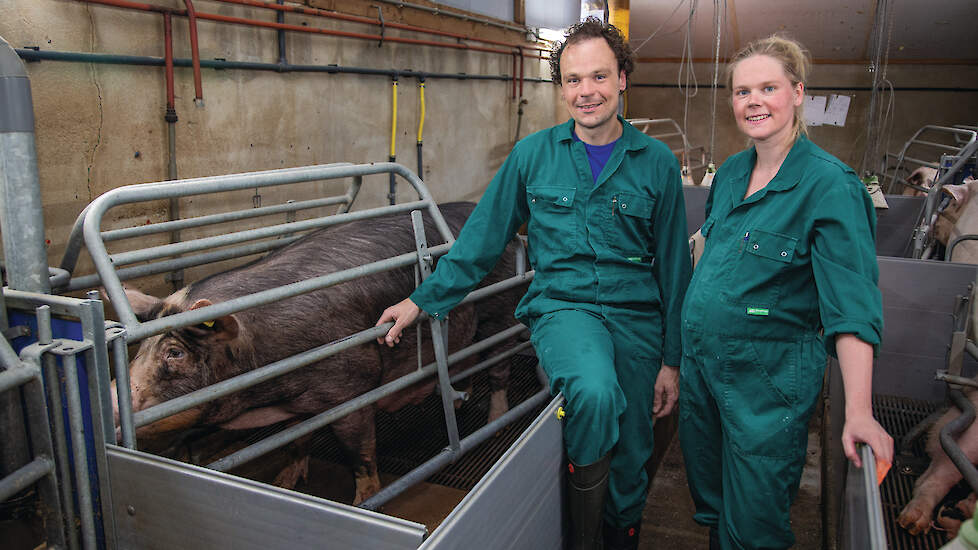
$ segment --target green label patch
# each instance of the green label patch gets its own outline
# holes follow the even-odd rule
[[[765,308],[751,307],[747,307],[747,315],[760,316],[769,316],[769,309]]]

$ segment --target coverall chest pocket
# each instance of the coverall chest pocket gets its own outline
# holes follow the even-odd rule
[[[728,301],[748,307],[748,312],[766,310],[776,305],[779,300],[783,278],[793,259],[798,239],[789,236],[754,228],[745,235],[741,244],[743,248],[732,274],[732,284],[728,285]]]
[[[612,249],[631,257],[639,257],[646,258],[651,256],[653,251],[652,242],[652,218],[655,202],[655,196],[632,193],[617,193],[611,198],[612,208],[612,217],[611,230],[608,234],[609,245]]]
[[[531,247],[539,254],[559,254],[573,249],[578,233],[577,217],[574,212],[575,188],[567,187],[531,185],[527,187],[527,199],[530,215],[527,228]]]

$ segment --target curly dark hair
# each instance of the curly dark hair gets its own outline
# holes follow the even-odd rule
[[[590,17],[570,27],[565,33],[565,40],[555,44],[550,56],[551,77],[554,83],[561,85],[560,57],[566,47],[579,42],[593,38],[603,38],[612,50],[616,58],[619,71],[624,71],[627,79],[634,69],[634,53],[624,38],[620,30],[611,24],[606,24],[594,17]]]

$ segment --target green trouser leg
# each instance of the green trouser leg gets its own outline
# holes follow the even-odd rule
[[[752,342],[685,331],[680,386],[680,418],[679,433],[690,490],[696,507],[695,521],[717,529],[719,547],[724,550],[790,548],[795,540],[790,527],[790,507],[798,490],[807,447],[807,426],[821,387],[821,376],[824,369],[824,354],[819,352],[820,342],[813,337],[799,342]]]
[[[592,464],[610,452],[611,458],[608,494],[604,506],[604,520],[617,528],[640,522],[646,496],[647,476],[643,468],[652,451],[653,438],[651,414],[655,381],[661,362],[661,325],[658,314],[592,306],[596,311],[560,310],[530,321],[532,340],[542,367],[548,375],[553,393],[562,392],[566,399],[563,432],[567,457],[574,464]]]

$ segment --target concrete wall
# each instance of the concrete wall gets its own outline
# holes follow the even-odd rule
[[[978,92],[897,91],[894,95],[894,123],[884,150],[896,153],[918,128],[925,125],[978,124]],[[866,144],[866,126],[871,95],[870,91],[812,90],[807,93],[815,95],[844,94],[852,97],[845,127],[825,126],[811,127],[809,134],[816,143],[854,168],[859,169]],[[978,66],[924,65],[890,65],[887,74],[894,87],[953,88],[978,88]],[[681,91],[675,88],[649,88],[637,87],[629,91],[628,117],[657,118],[673,118],[682,126],[685,99]],[[689,101],[687,131],[691,144],[710,146],[712,63],[696,63],[694,67],[699,90]],[[746,140],[738,130],[732,116],[728,89],[718,89],[716,105],[715,158],[718,165],[728,156],[745,148]],[[813,68],[808,86],[823,87],[872,87],[872,76],[863,65],[816,64]],[[643,83],[676,84],[680,65],[673,63],[639,63],[633,76],[633,82]],[[887,93],[882,101],[890,100]],[[723,65],[720,74],[722,84]]]
[[[391,78],[384,76],[203,69],[204,107],[195,107],[192,69],[176,68],[176,153],[179,179],[323,163],[388,161],[391,130]],[[158,67],[43,61],[27,64],[34,102],[39,170],[50,264],[59,265],[71,223],[87,204],[100,194],[121,185],[166,180],[168,159],[164,68]],[[476,200],[511,147],[517,125],[517,105],[508,81],[427,79],[423,174],[436,200]],[[0,3],[0,34],[15,48],[34,46],[46,50],[162,57],[164,52],[163,16],[67,0],[8,0]],[[292,32],[286,34],[286,56],[291,64],[360,66],[381,69],[409,69],[427,72],[512,75],[512,56],[490,53],[368,41]],[[198,22],[201,58],[273,63],[278,60],[277,31],[202,20]],[[417,79],[401,78],[398,97],[397,161],[415,170],[419,107]],[[556,93],[552,84],[524,82],[526,105],[520,131],[522,136],[557,122]],[[254,191],[180,203],[183,218],[220,209],[252,207]],[[169,206],[162,202],[115,210],[106,227],[166,220]],[[521,34],[423,14],[424,22],[401,18],[412,24],[442,25],[447,31],[492,33],[491,38],[518,44]],[[195,1],[196,11],[274,22],[275,12],[205,0]],[[377,35],[377,27],[287,13],[286,23]],[[262,191],[262,204],[267,205],[339,191],[341,184],[315,184],[296,191]],[[366,178],[357,209],[386,204],[387,177]],[[190,58],[187,18],[173,17],[175,57]],[[324,8],[377,16],[369,2],[312,2]],[[526,59],[525,76],[550,78],[545,60]],[[137,285],[158,293],[169,291],[159,276],[150,281],[137,281]],[[387,28],[386,35],[433,40],[445,39]],[[155,5],[183,9],[181,0],[152,0]],[[397,21],[399,10],[385,6],[385,21]],[[197,268],[186,275],[189,282],[205,273]],[[79,271],[91,272],[85,257]]]

